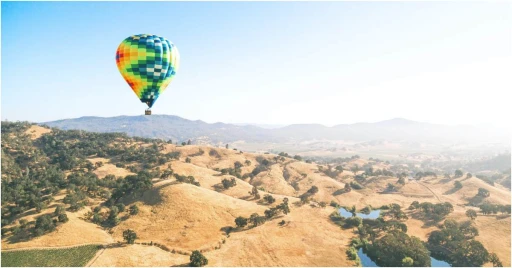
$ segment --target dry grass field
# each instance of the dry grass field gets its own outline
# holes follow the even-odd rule
[[[157,266],[159,267],[180,265],[189,263],[189,256],[169,253],[157,247],[138,245],[125,245],[127,246],[108,248],[98,252],[97,258],[93,258],[89,264],[92,267],[128,267],[132,266],[145,267]]]
[[[117,177],[124,177],[128,175],[130,175],[135,174],[123,168],[119,168],[117,167],[113,164],[111,164],[109,159],[103,158],[90,158],[89,161],[93,164],[100,162],[103,164],[92,172],[98,176],[98,178],[103,178],[108,175],[113,175]]]
[[[50,129],[35,125],[33,125],[24,132],[29,135],[30,135],[31,139],[35,140],[42,136],[43,134],[51,132],[51,129]]]
[[[348,259],[345,252],[352,238],[356,236],[354,230],[342,229],[330,221],[329,216],[335,209],[329,206],[324,208],[307,204],[298,206],[299,197],[313,186],[319,187],[311,203],[335,201],[342,206],[356,206],[358,210],[368,205],[378,207],[392,203],[398,203],[406,210],[413,201],[438,203],[449,202],[454,205],[454,212],[447,217],[466,221],[465,211],[470,208],[465,205],[477,192],[480,187],[490,191],[489,202],[510,205],[511,191],[500,186],[493,187],[476,178],[459,179],[464,188],[453,192],[453,180],[444,182],[442,178],[426,178],[419,182],[409,181],[393,193],[381,193],[389,183],[396,183],[398,179],[394,177],[373,177],[364,182],[364,189],[333,195],[352,180],[353,174],[349,168],[354,165],[363,166],[368,160],[359,159],[349,162],[345,171],[336,178],[331,178],[320,172],[317,165],[288,159],[276,163],[275,155],[265,154],[241,153],[235,150],[202,146],[185,146],[165,145],[163,152],[181,151],[181,158],[161,165],[159,169],[165,169],[170,164],[175,174],[193,176],[200,183],[200,187],[176,182],[174,178],[163,180],[155,179],[155,187],[134,198],[126,198],[123,202],[128,205],[137,204],[140,210],[137,215],[132,215],[108,232],[97,225],[79,218],[91,210],[90,206],[75,213],[67,212],[70,221],[58,227],[56,231],[29,241],[19,242],[2,239],[2,249],[27,248],[37,248],[51,246],[65,246],[91,243],[108,244],[123,240],[122,234],[125,229],[132,229],[138,234],[137,242],[155,242],[167,247],[169,252],[154,246],[134,245],[108,248],[100,251],[91,266],[170,266],[187,264],[192,250],[202,250],[209,261],[208,266],[352,266],[356,263]],[[505,266],[510,266],[510,215],[501,218],[479,214],[475,222],[480,234],[477,238],[491,252],[496,253]],[[258,227],[237,229],[226,235],[225,228],[235,226],[234,219],[239,216],[249,217],[253,212],[263,216],[265,210],[280,203],[286,196],[289,200],[291,212],[273,219]],[[270,169],[261,172],[252,179],[236,179],[237,185],[228,189],[222,189],[222,179],[234,177],[229,175],[223,175],[215,169],[232,168],[237,160],[242,163],[241,174],[250,173],[263,158],[272,163]],[[439,227],[426,225],[423,221],[411,217],[406,222],[408,233],[426,241],[430,233]],[[118,168],[105,158],[89,158],[92,163],[103,162],[103,166],[93,171],[101,178],[109,174],[122,177],[133,173],[122,168]],[[278,200],[270,206],[261,200],[255,200],[249,193],[253,186],[265,189],[260,191],[260,196],[270,193]],[[29,132],[35,137],[44,131],[32,127]],[[388,169],[389,165],[381,163],[376,165],[377,169]],[[41,214],[52,212],[54,207],[44,210]],[[33,220],[36,214],[26,216],[28,220]],[[218,156],[209,154],[211,150],[217,151]],[[54,204],[62,203],[60,199],[55,199]],[[172,250],[184,254],[172,254]],[[188,156],[190,163],[184,162]]]

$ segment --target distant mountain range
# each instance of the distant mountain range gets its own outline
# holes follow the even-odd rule
[[[276,143],[321,140],[362,142],[381,141],[416,143],[443,144],[501,143],[510,145],[510,133],[501,132],[493,129],[470,126],[452,126],[418,122],[399,118],[373,123],[342,124],[329,127],[318,124],[297,124],[280,127],[265,128],[252,125],[217,123],[210,124],[200,120],[190,120],[171,115],[153,115],[149,116],[87,117],[74,118],[41,123],[48,126],[66,130],[71,129],[78,129],[96,132],[124,132],[131,136],[168,139],[180,142],[190,139],[203,143],[226,143],[240,141],[256,143],[261,142],[271,142]]]

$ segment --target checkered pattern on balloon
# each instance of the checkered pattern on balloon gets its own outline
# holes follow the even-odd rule
[[[175,45],[165,38],[154,35],[141,34],[128,37],[119,45],[116,54],[116,63],[121,74],[130,86],[141,102],[146,103],[150,109],[155,102],[173,79],[179,66],[179,53]]]

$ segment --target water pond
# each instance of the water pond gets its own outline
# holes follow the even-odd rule
[[[374,262],[364,253],[363,252],[362,248],[360,248],[357,253],[361,261],[361,265],[364,267],[378,267],[376,263]],[[379,217],[381,210],[372,210],[369,214],[357,213],[356,212],[356,216],[357,216],[364,219],[376,219]],[[444,261],[438,260],[430,256],[431,260],[431,267],[450,267],[450,264]],[[352,217],[352,213],[343,208],[340,208],[339,211],[340,215],[346,218],[351,217]]]
[[[379,217],[380,213],[381,210],[373,210],[368,214],[360,213],[356,213],[356,216],[361,218],[364,219],[376,219]],[[348,211],[344,208],[339,208],[339,212],[341,216],[347,218],[352,217],[352,213]]]

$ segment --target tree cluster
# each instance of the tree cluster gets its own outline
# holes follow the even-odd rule
[[[224,179],[222,180],[222,184],[224,188],[224,189],[228,189],[232,187],[236,186],[236,179],[234,178],[230,178],[232,179]]]
[[[190,266],[193,267],[200,267],[204,266],[208,264],[208,260],[207,259],[202,253],[197,250],[194,250],[190,256]],[[227,144],[226,147],[228,146]]]
[[[488,203],[486,202],[479,206],[480,209],[483,215],[498,214],[496,213],[501,212],[503,214],[511,214],[511,205],[506,205],[494,204]]]
[[[458,266],[475,267],[480,266],[489,261],[493,261],[495,265],[501,264],[498,258],[494,255],[489,253],[481,243],[473,238],[479,235],[477,228],[469,221],[462,222],[460,223],[450,219],[444,222],[441,230],[432,232],[428,239],[428,247],[434,257],[447,261],[453,265],[451,266]]]
[[[417,172],[415,176],[415,178],[420,179],[422,178],[431,176],[432,177],[437,178],[437,174],[434,172],[430,171],[427,171],[423,172]]]
[[[399,204],[393,203],[389,205],[389,209],[385,212],[383,214],[384,216],[388,216],[392,219],[395,220],[407,220],[408,218],[408,216],[401,210],[401,206]]]
[[[178,182],[192,184],[196,186],[200,186],[200,183],[198,181],[197,182],[193,176],[188,176],[176,174],[174,174],[175,177]]]
[[[403,265],[403,262],[412,263],[416,266],[423,267],[428,267],[431,265],[430,252],[419,238],[409,236],[404,232],[397,230],[392,230],[371,244],[367,246],[367,253],[370,258],[376,262],[376,264],[382,267],[399,267]]]
[[[417,210],[421,211],[426,218],[429,219],[436,221],[436,222],[441,220],[445,218],[449,213],[453,212],[454,209],[452,204],[448,202],[439,203],[435,204],[429,202],[425,202],[421,203],[415,201],[410,205],[409,209],[413,210]]]

